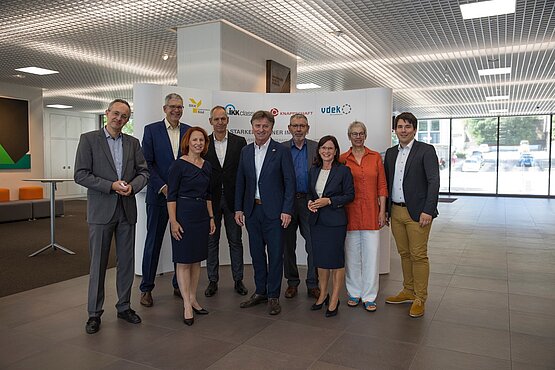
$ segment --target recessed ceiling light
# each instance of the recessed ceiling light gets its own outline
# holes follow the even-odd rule
[[[169,59],[169,55],[166,53],[165,52],[162,56],[162,59],[165,61]]]
[[[26,67],[24,68],[19,68],[14,70],[18,71],[39,75],[46,75],[60,73],[57,71],[35,67]]]
[[[313,83],[305,83],[303,84],[298,84],[297,83],[296,88],[301,90],[308,89],[315,89],[320,88],[322,87],[318,85]]]
[[[66,109],[73,108],[73,106],[60,104],[49,104],[51,105],[46,105],[46,107],[51,108],[62,109]]]
[[[460,5],[460,9],[462,14],[463,19],[469,19],[493,16],[514,13],[516,8],[516,0],[491,0],[487,1],[476,2],[469,4],[464,4]]]
[[[492,109],[494,110],[489,110],[490,113],[507,113],[508,111],[508,109]]]
[[[487,96],[485,99],[488,101],[503,100],[507,100],[511,97],[508,95],[501,95],[497,96]]]
[[[510,74],[511,72],[511,67],[505,67],[503,68],[499,68],[483,69],[479,69],[478,72],[479,76],[499,75],[504,74]]]

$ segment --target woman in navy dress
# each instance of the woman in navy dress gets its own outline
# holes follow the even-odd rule
[[[354,189],[353,180],[350,169],[346,166],[339,163],[339,148],[337,140],[334,136],[329,135],[321,138],[318,144],[318,152],[315,161],[309,172],[309,183],[310,199],[307,206],[311,212],[310,219],[310,226],[314,264],[318,269],[320,296],[312,306],[311,310],[320,310],[325,303],[329,305],[326,311],[326,317],[335,316],[338,311],[340,290],[343,286],[345,277],[345,261],[344,246],[347,229],[347,218],[344,205],[354,200]],[[332,289],[331,298],[328,292],[328,281],[332,274]]]
[[[173,263],[176,263],[176,270],[177,280],[184,304],[184,323],[190,326],[194,321],[193,312],[199,314],[206,314],[209,312],[201,307],[197,300],[196,295],[200,273],[200,262],[207,258],[209,234],[214,234],[215,228],[212,206],[209,191],[209,186],[211,171],[211,164],[200,157],[207,152],[209,141],[207,133],[201,127],[193,127],[188,129],[180,144],[183,155],[174,162],[169,169],[167,202],[172,240]]]

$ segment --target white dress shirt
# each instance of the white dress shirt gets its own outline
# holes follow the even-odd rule
[[[255,142],[254,145],[254,149],[256,177],[256,189],[255,198],[260,200],[260,194],[258,182],[259,182],[260,174],[269,145],[271,139],[268,139],[266,143],[265,142],[262,146],[258,146]]]
[[[327,170],[321,169],[321,170],[317,179],[316,183],[315,188],[317,195],[321,198],[325,189],[325,186],[329,177],[331,170]]]
[[[392,188],[392,201],[396,203],[405,203],[405,200],[403,188],[403,181],[405,172],[405,168],[406,164],[408,158],[412,147],[415,140],[414,139],[406,146],[403,148],[399,143],[398,149],[399,151],[396,159],[394,176]]]
[[[178,151],[179,153],[180,137],[180,127],[179,123],[174,129],[171,125],[167,119],[165,118],[164,120],[170,141],[173,153],[175,158],[177,159]]]
[[[219,162],[222,168],[223,168],[227,148],[228,140],[228,136],[226,131],[226,134],[224,138],[220,141],[216,139],[216,135],[215,134],[213,135],[214,139],[214,148]]]

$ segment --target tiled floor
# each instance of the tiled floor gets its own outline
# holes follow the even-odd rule
[[[143,324],[133,326],[115,318],[114,270],[110,270],[107,285],[108,294],[100,333],[89,335],[84,332],[87,277],[78,278],[0,299],[0,369],[335,369],[555,369],[555,200],[502,198],[462,197],[452,204],[440,203],[440,217],[434,222],[429,249],[431,264],[430,292],[425,316],[419,319],[409,318],[407,305],[384,305],[384,297],[401,289],[401,274],[397,253],[392,250],[391,273],[382,277],[377,313],[365,313],[361,307],[353,309],[342,303],[337,318],[325,318],[322,311],[309,311],[312,300],[307,298],[303,287],[295,299],[282,299],[283,313],[276,317],[267,315],[265,305],[241,310],[238,305],[244,298],[233,292],[228,269],[224,269],[217,295],[208,299],[202,295],[207,282],[203,269],[199,300],[211,313],[205,317],[197,316],[193,327],[182,324],[180,300],[173,297],[168,274],[158,278],[153,308],[140,307],[137,292],[133,296],[133,306],[143,318]],[[245,284],[253,290],[252,269],[247,266]]]

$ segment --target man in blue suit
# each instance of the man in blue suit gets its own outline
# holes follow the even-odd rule
[[[282,239],[283,231],[290,223],[294,205],[295,189],[295,172],[290,150],[270,138],[275,121],[273,115],[267,111],[258,111],[253,114],[251,121],[254,142],[244,147],[241,152],[237,176],[235,204],[235,221],[241,226],[246,225],[249,236],[249,245],[253,266],[256,290],[249,300],[241,303],[240,308],[246,308],[268,301],[269,315],[278,315],[281,311],[279,300],[283,270],[283,244]]]
[[[166,117],[161,121],[150,124],[144,127],[143,144],[143,150],[150,174],[150,179],[148,183],[146,200],[147,222],[147,234],[145,242],[142,265],[142,280],[140,285],[141,295],[140,304],[150,308],[153,304],[152,291],[155,286],[154,282],[158,264],[161,247],[168,221],[167,200],[167,185],[169,168],[176,158],[181,157],[180,146],[181,139],[190,126],[179,121],[183,113],[183,99],[179,94],[171,93],[166,96],[163,108]],[[178,285],[174,274],[173,281],[174,295],[180,296]]]

